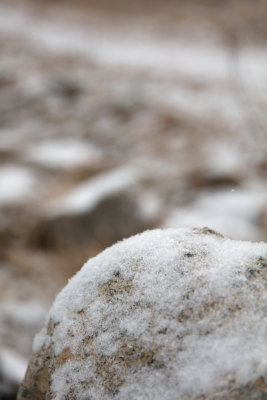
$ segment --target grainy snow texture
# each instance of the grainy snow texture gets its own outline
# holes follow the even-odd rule
[[[186,228],[148,231],[114,245],[86,263],[57,297],[48,315],[46,325],[36,337],[33,346],[34,354],[17,399],[32,399],[123,400],[234,399],[264,399],[267,392],[267,293],[266,289],[267,267],[267,244],[236,241],[227,238],[207,228],[199,229]]]

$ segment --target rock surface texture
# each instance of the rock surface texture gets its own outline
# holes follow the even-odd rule
[[[83,268],[70,281],[57,297],[48,315],[46,325],[36,337],[33,346],[34,354],[29,364],[27,373],[19,392],[18,399],[74,400],[135,400],[190,400],[195,399],[208,400],[267,399],[267,292],[266,288],[267,272],[267,244],[236,241],[224,237],[208,228],[198,229],[151,230],[118,243],[87,262]]]

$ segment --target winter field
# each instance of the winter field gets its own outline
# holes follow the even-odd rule
[[[33,336],[40,328],[55,295],[85,261],[116,241],[151,228],[201,227],[207,226],[233,238],[254,241],[267,241],[267,31],[266,26],[267,8],[263,2],[237,1],[150,1],[146,2],[114,0],[68,2],[16,1],[1,0],[0,8],[0,399],[14,398],[18,383],[22,378],[30,354]]]

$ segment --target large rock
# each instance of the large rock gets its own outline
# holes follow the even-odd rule
[[[267,271],[267,244],[231,240],[207,228],[199,229],[181,229],[148,231],[117,244],[88,261],[57,297],[48,315],[46,325],[36,337],[33,346],[34,354],[30,362],[26,376],[17,399],[46,400],[80,399],[152,400],[190,400],[194,399],[209,400],[266,399],[267,389],[267,293],[266,289]]]

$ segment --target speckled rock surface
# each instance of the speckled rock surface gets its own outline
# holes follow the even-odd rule
[[[46,325],[36,337],[33,346],[34,352],[24,381],[19,392],[18,399],[45,400],[90,400],[137,400],[190,400],[194,399],[209,400],[266,399],[267,387],[267,244],[236,241],[226,238],[207,228],[195,229],[151,230],[114,245],[86,263],[57,297],[48,315]]]

